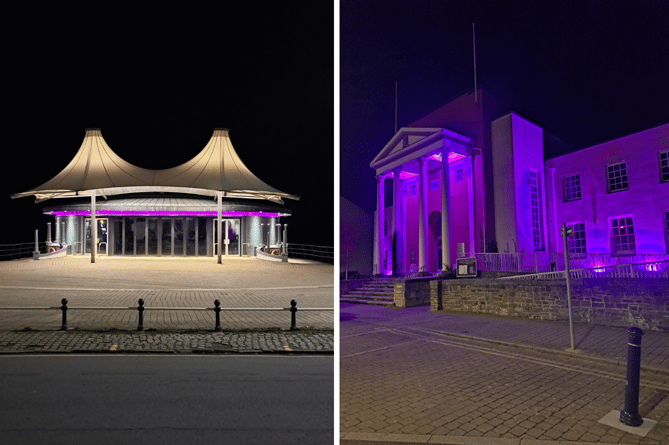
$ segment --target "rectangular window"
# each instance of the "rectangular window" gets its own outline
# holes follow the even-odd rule
[[[416,252],[415,248],[412,248],[410,251],[410,264],[413,265],[416,263]]]
[[[581,199],[580,174],[575,174],[571,175],[565,176],[564,175],[563,180],[564,200],[565,202],[570,201]]]
[[[384,236],[387,236],[388,234],[388,220],[385,220],[384,223]]]
[[[665,182],[669,182],[669,150],[665,150],[658,153],[658,158],[660,178],[661,183]]]
[[[388,266],[388,251],[386,248],[384,251],[384,267],[383,265],[384,270],[387,270]]]
[[[416,185],[411,185],[409,189],[409,196],[416,196]]]
[[[628,188],[628,180],[626,170],[626,162],[619,162],[621,163],[607,165],[607,191],[610,193],[629,189]]]
[[[430,181],[430,191],[438,190],[440,187],[440,180],[438,179],[434,179]]]
[[[664,221],[663,221],[665,237],[666,245],[666,253],[669,253],[669,211],[665,211],[664,214]]]
[[[585,226],[583,222],[575,223],[567,224],[572,226],[573,234],[567,238],[568,248],[569,254],[573,257],[585,257],[587,253],[586,246]]]
[[[530,171],[530,177],[529,181],[530,187],[531,209],[532,225],[532,232],[535,251],[539,251],[543,250],[541,211],[539,190],[538,171]]]
[[[455,171],[455,177],[454,181],[455,183],[459,183],[464,181],[464,173],[463,169],[459,169]]]
[[[627,256],[636,255],[635,240],[632,216],[623,216],[621,217],[615,217],[611,219],[611,231],[610,235],[611,243],[611,251],[612,255]]]

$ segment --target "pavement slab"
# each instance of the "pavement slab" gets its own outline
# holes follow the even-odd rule
[[[578,352],[569,352],[568,323],[430,312],[427,307],[393,310],[370,306],[340,304],[340,430],[343,444],[382,443],[453,443],[536,443],[612,443],[669,444],[669,373],[666,366],[669,349],[669,333],[647,332],[643,339],[652,345],[647,352],[642,341],[642,366],[639,410],[643,417],[658,422],[645,438],[599,423],[610,411],[623,409],[627,336],[625,329],[583,325],[576,326]]]
[[[195,352],[222,353],[298,353],[303,352],[334,353],[334,270],[332,265],[305,261],[285,263],[274,263],[246,257],[223,258],[222,265],[214,258],[117,258],[100,256],[94,264],[86,256],[71,256],[51,260],[35,261],[31,259],[0,262],[0,353],[120,352],[188,353]],[[291,331],[291,312],[286,310],[263,310],[289,308],[292,299],[297,302],[296,331]],[[214,300],[219,300],[222,309],[220,316],[222,332],[213,332],[215,325]],[[61,333],[62,315],[60,308],[63,297],[68,300],[67,331]],[[143,332],[138,332],[138,301],[144,299]],[[254,309],[230,311],[226,309]],[[6,310],[18,307],[27,309]]]

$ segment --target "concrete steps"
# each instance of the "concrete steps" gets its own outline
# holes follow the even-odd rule
[[[393,279],[385,278],[373,278],[372,280],[366,283],[361,287],[352,291],[347,294],[340,297],[340,302],[359,304],[364,304],[382,306],[393,306],[394,290]]]

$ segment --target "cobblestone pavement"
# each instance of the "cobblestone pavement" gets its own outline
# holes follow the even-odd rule
[[[62,298],[68,299],[68,327],[93,330],[112,329],[133,329],[137,328],[138,314],[137,310],[77,310],[76,307],[137,307],[140,297],[145,300],[144,329],[214,329],[214,311],[152,310],[152,307],[180,307],[213,308],[215,299],[220,300],[222,308],[289,308],[291,299],[297,301],[297,328],[333,329],[334,311],[298,311],[307,308],[333,308],[334,289],[333,266],[319,263],[276,263],[242,257],[223,260],[219,265],[214,258],[160,259],[113,258],[101,257],[92,265],[88,257],[75,257],[38,261],[27,259],[0,263],[0,330],[35,329],[59,329],[61,322],[61,312],[57,310],[1,310],[8,307],[59,307]],[[220,312],[222,329],[290,328],[290,311],[227,311]]]
[[[130,332],[110,331],[106,332],[74,331],[35,331],[31,332],[0,332],[0,354],[33,353],[117,353],[132,352],[169,353],[315,353],[333,354],[334,349],[333,332],[316,331],[294,332],[164,332],[153,331],[147,332]]]
[[[0,262],[0,353],[25,353],[142,351],[187,353],[194,352],[333,352],[334,311],[301,311],[307,308],[333,308],[334,288],[333,266],[314,262],[274,263],[251,258],[224,258],[220,265],[215,258],[118,258],[100,257],[91,265],[89,257],[73,256],[59,259],[36,261],[31,259]],[[291,315],[290,311],[220,311],[222,333],[214,333],[215,315],[212,310],[169,310],[151,309],[180,307],[213,308],[215,299],[221,300],[221,308],[289,308],[291,300],[297,300],[296,331],[290,331]],[[69,331],[60,332],[62,312],[58,309],[2,310],[11,307],[60,307],[62,297],[68,299],[67,323]],[[143,332],[137,332],[138,320],[137,304],[141,297],[145,302]],[[132,310],[107,309],[103,310],[78,309],[83,307],[108,308],[126,307]]]
[[[370,443],[451,443],[523,445],[547,443],[626,443],[659,445],[669,443],[669,373],[666,367],[669,341],[669,334],[647,332],[642,343],[642,359],[649,351],[653,358],[644,362],[641,378],[639,412],[644,417],[658,422],[645,438],[598,422],[610,412],[623,409],[625,366],[616,360],[626,349],[627,336],[614,334],[606,328],[578,325],[576,331],[578,353],[565,353],[569,343],[568,324],[552,322],[523,323],[529,320],[430,313],[427,307],[394,310],[370,306],[340,304],[340,442],[347,445]]]

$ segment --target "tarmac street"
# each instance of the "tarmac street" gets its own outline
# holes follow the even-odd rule
[[[333,357],[221,356],[128,356],[124,355],[66,356],[0,356],[0,444],[108,444],[131,443],[154,444],[288,444],[303,443],[328,444],[333,442],[334,428],[334,376]]]
[[[340,308],[340,436],[342,444],[465,443],[513,444],[570,443],[618,443],[669,444],[669,333],[647,332],[642,343],[642,365],[639,412],[644,417],[658,422],[644,438],[598,422],[612,411],[623,409],[627,339],[626,329],[576,324],[577,352],[569,351],[568,323],[428,312],[427,307],[393,310],[382,307],[341,303]]]

